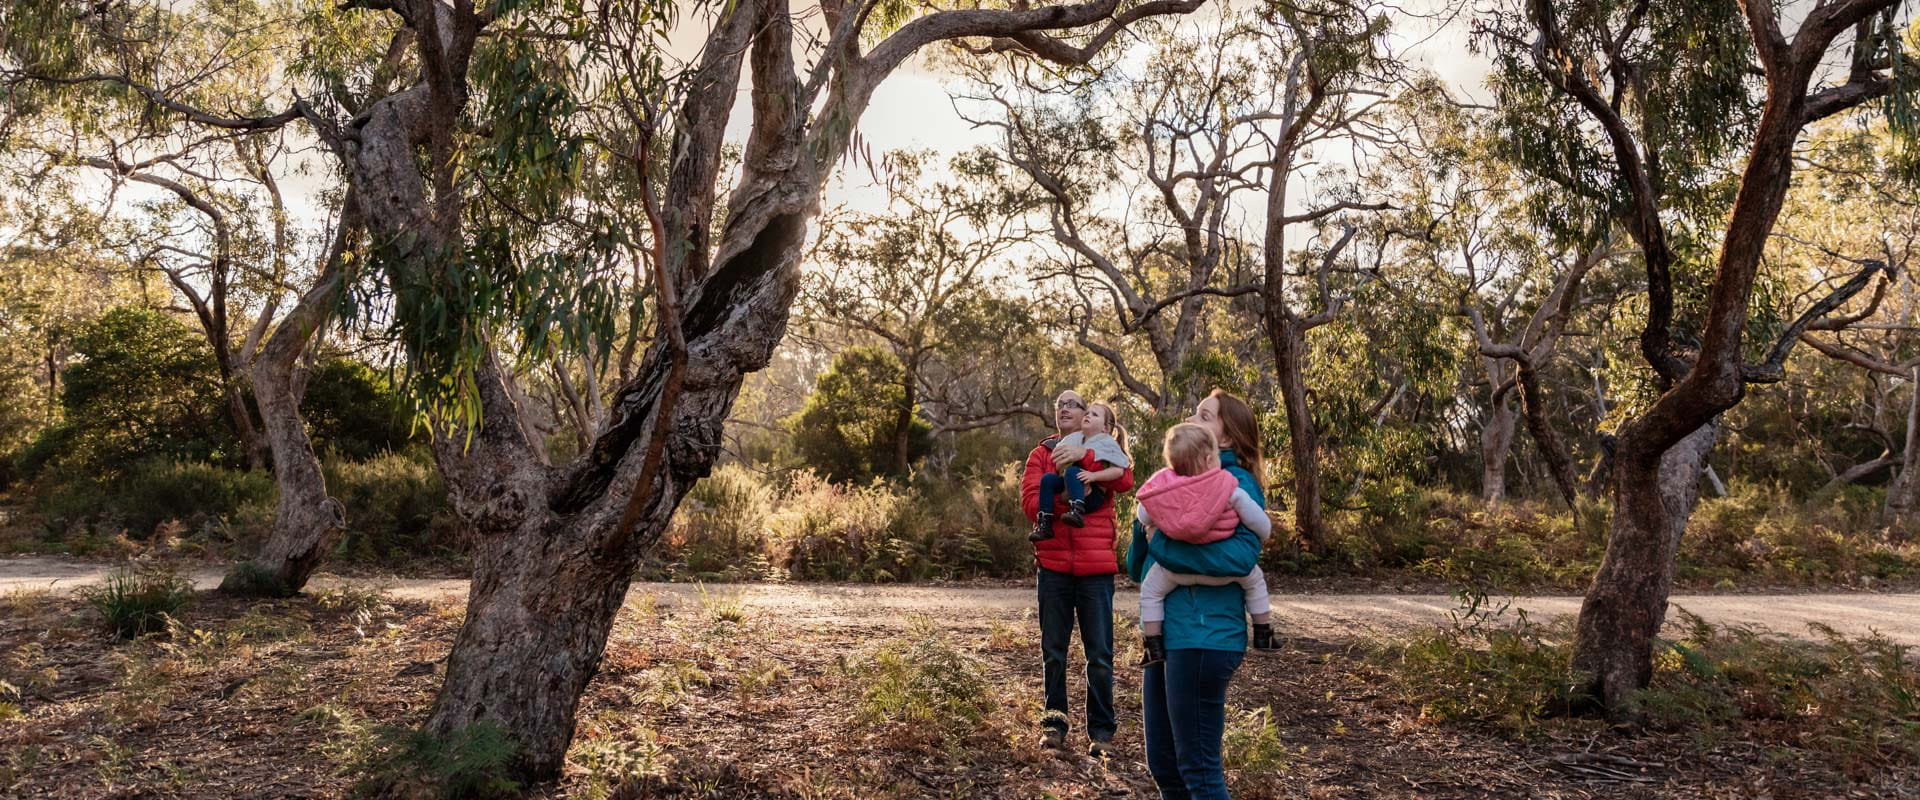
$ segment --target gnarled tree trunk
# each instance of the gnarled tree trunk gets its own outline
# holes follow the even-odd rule
[[[681,498],[709,469],[719,450],[720,430],[746,374],[765,366],[784,331],[797,279],[809,199],[790,196],[776,214],[765,209],[762,234],[718,268],[694,298],[685,327],[690,361],[668,425],[662,430],[654,416],[670,365],[657,347],[616,403],[610,428],[583,465],[562,475],[536,465],[527,444],[506,417],[512,401],[494,368],[482,376],[487,422],[466,454],[450,443],[435,449],[455,491],[455,506],[474,528],[476,554],[467,616],[449,659],[446,679],[426,727],[437,736],[453,736],[475,724],[498,725],[517,743],[522,769],[534,776],[557,773],[573,734],[576,704],[594,674],[641,553],[663,532]],[[667,435],[665,466],[641,492],[645,511],[631,531],[620,530],[621,513],[633,496],[646,441]]]
[[[268,538],[255,558],[238,566],[223,579],[220,589],[229,593],[286,596],[300,592],[331,546],[333,536],[345,523],[344,507],[327,493],[324,475],[299,409],[303,390],[297,364],[331,310],[346,281],[343,259],[356,233],[351,196],[320,275],[270,337],[252,367],[255,396],[273,458],[273,473],[278,494],[274,523]]]
[[[557,774],[571,739],[577,702],[595,671],[637,560],[664,529],[683,495],[710,470],[722,442],[721,428],[746,374],[765,367],[785,329],[798,284],[801,249],[829,167],[837,161],[879,81],[926,43],[964,36],[1005,36],[993,46],[1035,49],[1047,57],[1081,63],[1115,32],[1142,16],[1192,11],[1199,2],[1152,2],[1118,13],[1113,2],[1027,9],[939,11],[901,27],[864,56],[836,62],[825,100],[809,121],[810,91],[794,72],[792,23],[786,4],[767,0],[739,0],[719,16],[675,126],[672,166],[654,222],[661,301],[674,309],[657,316],[680,324],[662,331],[635,377],[618,391],[607,424],[587,453],[566,468],[545,467],[518,425],[508,377],[489,359],[476,374],[484,423],[464,450],[452,445],[465,431],[443,429],[435,452],[459,512],[476,534],[476,560],[468,615],[449,658],[447,676],[425,727],[443,738],[479,725],[498,726],[519,749],[520,773],[538,778]],[[752,125],[718,243],[708,241],[723,131],[734,101],[743,56],[750,52],[753,72]],[[831,51],[857,49],[860,18],[830,10]],[[1097,23],[1113,28],[1083,50],[1039,33]]]
[[[1650,679],[1653,641],[1664,621],[1681,536],[1698,495],[1703,465],[1717,435],[1717,423],[1708,423],[1662,454],[1635,449],[1625,438],[1612,468],[1616,501],[1605,558],[1583,602],[1578,621],[1578,649],[1572,666],[1592,682],[1594,695],[1613,705],[1645,687]]]
[[[1519,365],[1517,379],[1522,400],[1527,427],[1549,469],[1550,474],[1570,510],[1577,510],[1577,486],[1573,464],[1551,423],[1543,389],[1531,360],[1522,360]]]
[[[1304,333],[1288,313],[1281,311],[1281,317],[1268,325],[1276,360],[1276,384],[1280,391],[1289,432],[1289,447],[1294,495],[1295,533],[1310,551],[1319,552],[1324,550],[1328,539],[1322,514],[1322,486],[1319,462],[1319,434],[1308,405],[1304,374]]]
[[[1517,414],[1508,399],[1509,389],[1503,386],[1495,386],[1489,412],[1483,423],[1480,439],[1482,466],[1482,494],[1489,507],[1497,508],[1503,503],[1507,493],[1506,476],[1511,449],[1516,430]]]

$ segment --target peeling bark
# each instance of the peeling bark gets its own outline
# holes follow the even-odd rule
[[[1509,457],[1516,430],[1517,415],[1511,404],[1496,390],[1498,396],[1483,423],[1480,440],[1482,463],[1482,496],[1490,507],[1498,508],[1506,497],[1506,476]]]
[[[299,410],[306,380],[298,364],[347,282],[344,260],[358,229],[349,199],[348,211],[342,218],[320,275],[266,342],[252,368],[255,397],[273,458],[273,472],[278,494],[274,524],[257,557],[236,567],[222,582],[220,590],[231,593],[288,597],[301,591],[332,545],[333,537],[345,524],[344,506],[328,494],[323,472]]]

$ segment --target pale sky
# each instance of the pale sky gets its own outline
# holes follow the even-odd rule
[[[950,85],[957,88],[960,78],[933,73],[917,59],[902,66],[879,86],[857,128],[866,148],[875,158],[897,148],[932,151],[939,162],[946,156],[996,140],[992,129],[976,129],[958,116],[948,93]],[[1397,20],[1393,46],[1418,67],[1435,71],[1459,93],[1478,95],[1487,70],[1486,60],[1467,52],[1465,16],[1454,20],[1436,33],[1428,20],[1404,17]],[[863,163],[857,167],[844,161],[824,192],[823,205],[829,208],[840,205],[867,212],[883,212],[886,204],[885,194]],[[325,170],[310,170],[320,175],[287,174],[280,179],[297,224],[311,236],[323,226],[325,209],[319,204],[319,191],[326,187]],[[743,76],[728,128],[728,140],[743,143],[749,122],[750,76]],[[702,19],[690,19],[682,23],[689,35],[671,37],[668,48],[672,56],[691,58],[706,27]],[[155,188],[133,183],[123,188],[116,199],[120,214],[131,213],[131,201],[160,195]],[[1203,17],[1216,13],[1207,6],[1181,24],[1197,25]],[[82,179],[97,183],[103,203],[107,197],[106,184],[96,173]],[[1415,0],[1416,8],[1436,0]]]
[[[881,85],[858,129],[876,155],[893,149],[926,149],[945,155],[995,141],[992,131],[974,129],[957,115],[947,92],[959,79],[930,72],[915,62],[904,66]],[[1425,20],[1410,17],[1396,20],[1392,47],[1403,51],[1414,66],[1433,72],[1462,96],[1485,100],[1484,82],[1491,66],[1487,59],[1469,52],[1466,15],[1438,28]],[[879,212],[885,208],[885,196],[863,169],[842,169],[827,189],[822,200],[827,207],[842,203],[862,211]],[[743,83],[729,135],[744,140],[744,117],[750,89]],[[1434,4],[1429,0],[1413,3],[1415,9]],[[1194,14],[1210,14],[1207,6]]]

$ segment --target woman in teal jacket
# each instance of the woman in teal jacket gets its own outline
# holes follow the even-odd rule
[[[1230,797],[1225,784],[1222,750],[1227,689],[1247,647],[1247,627],[1243,592],[1238,585],[1212,586],[1197,585],[1178,588],[1165,599],[1166,660],[1147,667],[1143,676],[1143,710],[1148,767],[1165,800],[1216,800]],[[1256,534],[1242,526],[1228,539],[1198,546],[1157,535],[1149,545],[1137,520],[1128,552],[1128,573],[1138,583],[1153,562],[1173,572],[1226,576],[1244,576],[1256,565],[1261,545]],[[1221,462],[1253,499],[1266,506],[1261,486],[1258,429],[1250,408],[1233,396],[1217,389],[1199,404],[1190,422],[1210,428],[1222,444]]]

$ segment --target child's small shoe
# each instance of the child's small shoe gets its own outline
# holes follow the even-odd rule
[[[1142,643],[1143,647],[1142,660],[1138,663],[1141,668],[1164,662],[1166,657],[1165,640],[1163,635],[1154,635],[1150,636],[1143,636]]]
[[[1068,526],[1078,528],[1084,527],[1086,510],[1084,501],[1075,500],[1070,502],[1070,510],[1060,516],[1060,521]]]
[[[1270,651],[1280,649],[1271,624],[1253,623],[1252,647],[1257,650]]]
[[[1054,536],[1052,525],[1055,515],[1047,511],[1038,514],[1035,526],[1028,536],[1030,542],[1037,542],[1049,540]]]

